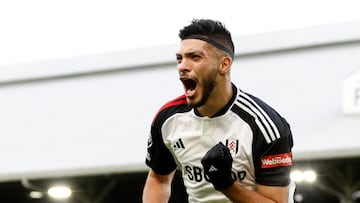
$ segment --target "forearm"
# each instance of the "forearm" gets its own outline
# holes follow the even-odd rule
[[[167,184],[158,183],[154,183],[154,181],[148,180],[145,185],[143,193],[143,203],[163,203],[168,202],[171,193],[170,191],[172,190],[169,189]]]
[[[236,181],[233,185],[223,190],[220,191],[227,196],[232,202],[237,203],[276,203],[276,201],[270,199],[259,193],[255,191],[252,191],[247,189],[238,183]]]

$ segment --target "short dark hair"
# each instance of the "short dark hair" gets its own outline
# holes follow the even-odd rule
[[[233,53],[234,53],[234,45],[232,40],[231,33],[227,29],[224,24],[218,21],[213,20],[209,19],[193,19],[190,25],[186,26],[179,31],[179,36],[181,40],[188,39],[186,38],[191,38],[191,36],[202,36],[212,40],[225,47]]]

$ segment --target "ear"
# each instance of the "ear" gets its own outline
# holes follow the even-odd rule
[[[220,65],[219,69],[219,73],[224,74],[226,74],[230,72],[231,65],[232,63],[232,59],[228,56],[224,56],[222,59],[222,63]]]

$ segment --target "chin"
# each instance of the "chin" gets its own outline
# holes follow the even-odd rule
[[[198,101],[193,97],[186,97],[187,103],[189,106],[197,107],[199,103],[199,101]]]
[[[206,99],[205,101],[200,98],[196,100],[195,98],[187,98],[187,102],[189,106],[195,107],[199,107],[203,106],[206,102]]]
[[[196,103],[192,98],[186,97],[187,103],[189,106],[194,106]]]

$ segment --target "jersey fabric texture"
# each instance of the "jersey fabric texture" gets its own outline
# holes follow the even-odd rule
[[[178,168],[180,169],[189,198],[189,202],[199,202],[203,203],[216,202],[231,202],[228,198],[220,192],[216,190],[205,175],[200,161],[209,149],[220,142],[224,143],[229,149],[233,158],[232,171],[232,177],[250,190],[255,190],[255,183],[271,186],[287,186],[290,182],[289,175],[292,163],[292,156],[291,151],[293,144],[292,136],[289,125],[285,119],[278,114],[275,110],[258,98],[240,90],[233,83],[233,96],[229,103],[213,117],[201,117],[194,107],[187,105],[185,96],[181,96],[165,104],[159,111],[152,122],[148,145],[148,151],[145,162],[155,172],[163,175],[168,174]],[[289,202],[293,202],[292,197],[289,197]],[[290,191],[294,190],[292,183]]]

